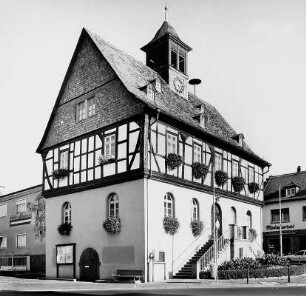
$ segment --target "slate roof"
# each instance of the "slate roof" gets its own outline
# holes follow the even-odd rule
[[[237,141],[233,139],[237,134],[235,131],[215,108],[209,103],[190,93],[187,100],[173,92],[165,81],[160,77],[158,73],[142,63],[104,40],[96,34],[85,29],[82,29],[88,34],[102,54],[110,64],[127,89],[139,99],[143,101],[148,106],[155,109],[159,108],[161,112],[167,115],[185,123],[197,129],[202,132],[221,139],[237,149],[246,152],[266,165],[270,165],[269,163],[258,156],[248,146],[244,141],[243,148],[239,146]],[[162,84],[162,94],[155,96],[155,100],[150,100],[141,89],[158,77]],[[206,124],[205,129],[193,118],[200,112],[197,108],[199,105],[203,105]]]
[[[267,183],[264,193],[264,199],[267,200],[275,199],[277,202],[279,195],[279,185],[282,188],[289,187],[287,186],[294,185],[300,187],[299,191],[297,193],[294,197],[302,197],[306,197],[306,171],[300,171],[302,172],[297,172],[293,173],[280,175],[276,176],[270,176]],[[292,199],[293,197],[288,197],[288,199]]]

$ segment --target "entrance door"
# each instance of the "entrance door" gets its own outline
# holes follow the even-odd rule
[[[87,281],[94,281],[98,279],[99,279],[99,257],[97,253],[94,249],[90,248],[84,250],[81,256],[80,261],[80,280]]]
[[[217,238],[218,236],[219,238],[222,234],[222,214],[220,206],[216,202],[215,207],[215,219],[213,219],[214,208],[212,205],[212,216],[211,214],[212,220],[212,228],[211,226],[212,232],[213,237],[214,235],[214,227],[216,227]]]

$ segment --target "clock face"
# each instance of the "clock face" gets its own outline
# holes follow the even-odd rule
[[[177,77],[175,77],[173,81],[173,84],[176,91],[180,94],[182,94],[184,90],[184,82],[181,78]]]

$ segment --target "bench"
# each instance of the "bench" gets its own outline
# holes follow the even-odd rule
[[[137,270],[123,269],[119,269],[118,271],[117,269],[116,279],[131,279],[135,282],[136,280],[140,281],[143,275],[142,270]]]

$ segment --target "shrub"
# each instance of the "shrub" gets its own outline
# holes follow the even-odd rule
[[[273,266],[277,265],[279,266],[283,266],[287,265],[287,260],[284,258],[274,254],[266,254],[266,255],[259,257],[256,258],[257,261],[261,264],[267,266]]]
[[[256,193],[259,189],[259,184],[255,182],[251,182],[253,183],[249,183],[248,186],[249,191],[251,194]]]
[[[219,170],[215,172],[215,179],[216,183],[218,186],[222,186],[223,188],[223,186],[226,182],[228,178],[228,174],[227,173],[220,170]]]
[[[167,166],[170,170],[174,170],[174,169],[179,167],[182,163],[182,158],[181,156],[174,153],[169,153],[166,158],[166,162]]]
[[[165,217],[163,220],[163,225],[166,233],[172,235],[176,234],[180,225],[180,224],[177,218],[169,217]]]
[[[232,183],[234,191],[238,193],[243,190],[245,183],[245,179],[243,177],[239,177],[237,176],[232,178]]]
[[[200,279],[211,279],[211,272],[209,271],[200,271],[199,276]]]
[[[208,166],[207,166],[204,164],[202,164],[197,162],[192,165],[192,170],[193,176],[197,179],[201,178],[202,176],[204,180],[205,179],[208,172]]]
[[[69,175],[69,170],[67,169],[56,169],[58,170],[54,170],[53,173],[53,178],[56,179],[61,179]]]
[[[103,227],[108,233],[113,234],[119,233],[121,229],[121,222],[120,218],[107,218],[103,223]]]
[[[66,235],[69,236],[71,232],[73,225],[72,227],[71,223],[64,223],[60,224],[57,228],[58,232],[62,235]]]
[[[202,233],[204,226],[203,222],[198,220],[193,220],[195,221],[191,221],[190,226],[191,227],[193,236],[197,237],[198,236]]]

